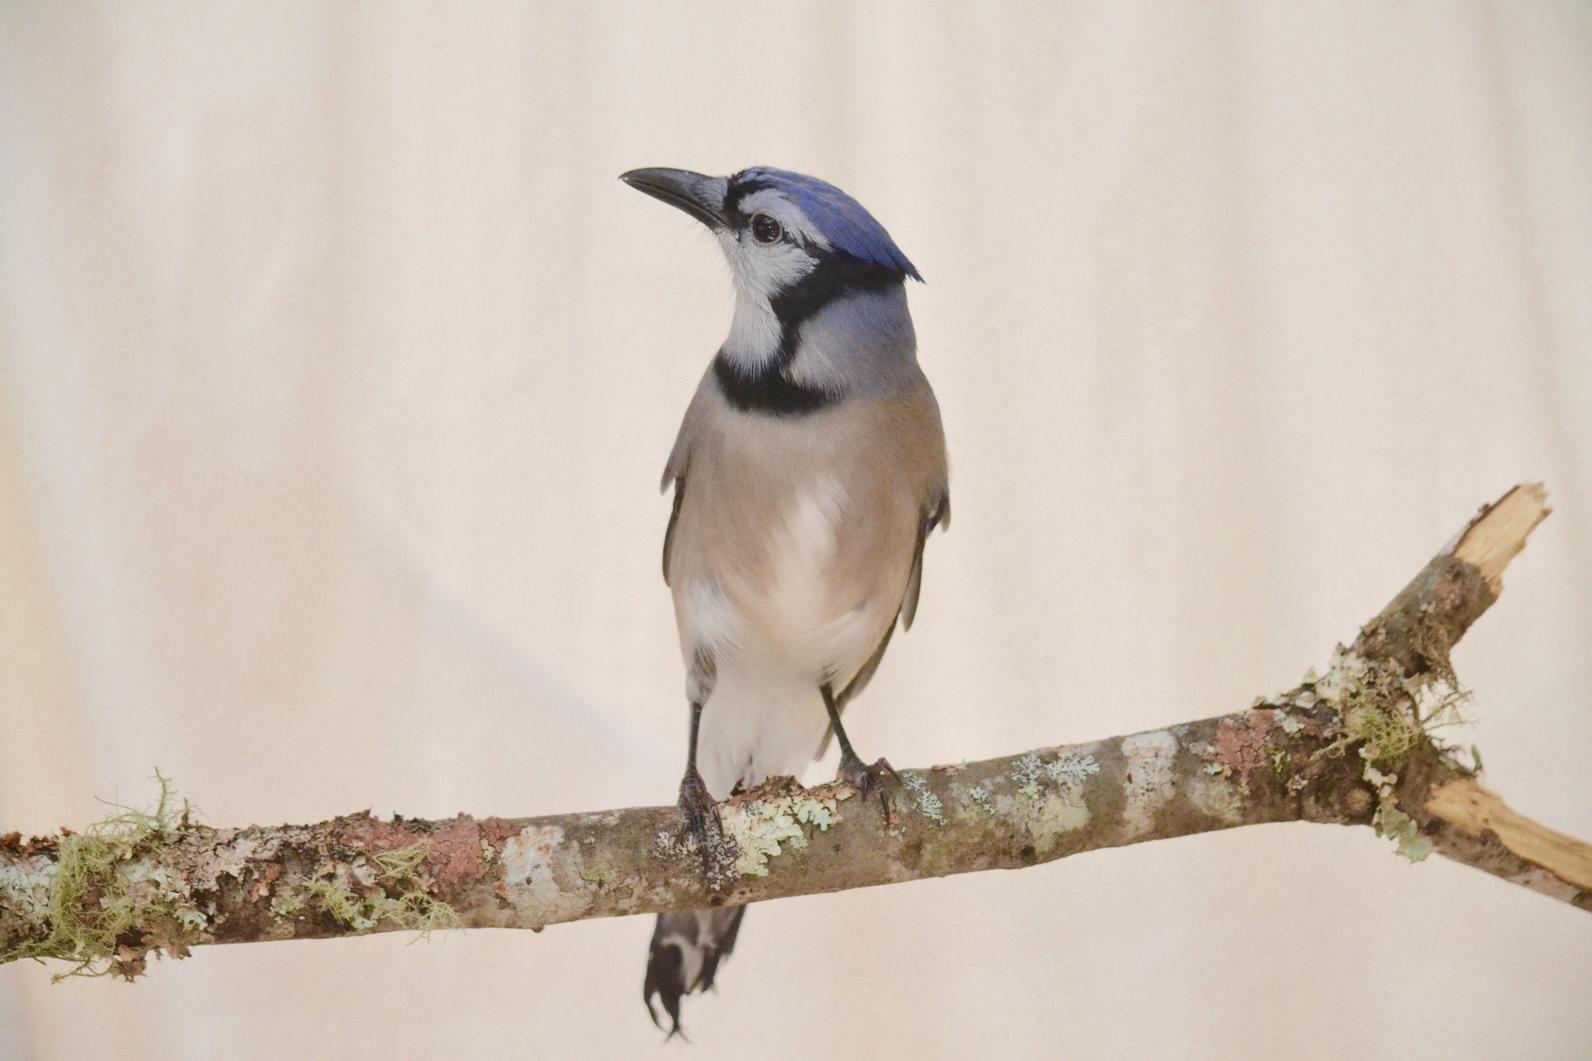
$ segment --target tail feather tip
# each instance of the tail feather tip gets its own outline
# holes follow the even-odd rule
[[[681,999],[688,994],[713,988],[719,962],[732,952],[744,912],[744,906],[714,910],[660,915],[652,938],[643,989],[643,998],[653,1023],[663,1028],[653,1001],[655,995],[672,1021],[667,1038],[678,1036],[687,1040],[680,1023]]]

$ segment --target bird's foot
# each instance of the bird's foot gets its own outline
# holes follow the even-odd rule
[[[735,865],[739,852],[735,841],[724,834],[715,802],[698,771],[687,770],[681,782],[678,804],[685,818],[687,843],[694,846],[701,859],[702,869],[710,890],[717,892],[733,882],[736,876]]]
[[[871,765],[866,765],[851,751],[842,754],[836,778],[851,784],[865,801],[873,793],[877,793],[887,826],[891,820],[891,808],[889,789],[891,783],[900,784],[900,777],[887,760],[881,758]]]

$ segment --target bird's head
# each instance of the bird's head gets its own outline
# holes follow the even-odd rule
[[[759,165],[726,177],[712,177],[681,169],[647,168],[632,170],[620,176],[627,185],[689,213],[716,234],[732,270],[738,297],[736,328],[741,346],[766,348],[825,305],[849,293],[898,290],[906,277],[921,281],[921,276],[883,227],[861,204],[834,185],[806,175]]]

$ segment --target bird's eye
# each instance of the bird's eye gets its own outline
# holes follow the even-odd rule
[[[758,213],[752,217],[750,225],[753,236],[759,243],[770,244],[780,239],[783,231],[779,222],[765,213]]]

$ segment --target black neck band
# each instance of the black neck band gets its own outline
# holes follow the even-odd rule
[[[773,357],[753,370],[738,366],[721,349],[713,364],[715,377],[725,398],[738,410],[776,415],[806,415],[840,399],[825,390],[792,380],[788,373],[797,351],[800,328],[823,308],[840,297],[857,292],[878,292],[903,283],[902,274],[842,255],[813,250],[820,260],[815,268],[795,284],[777,294],[769,303],[780,325],[779,345]]]

